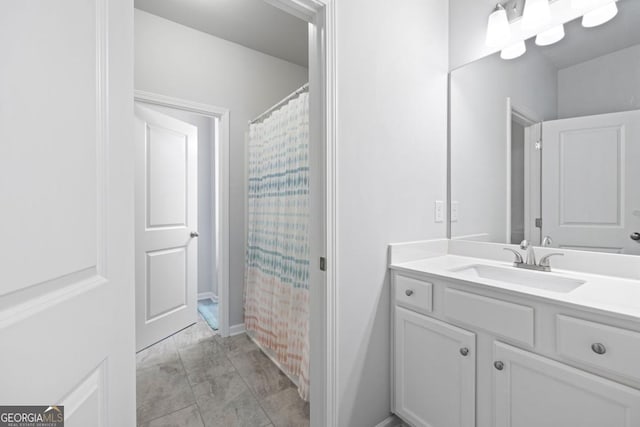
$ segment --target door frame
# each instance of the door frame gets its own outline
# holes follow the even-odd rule
[[[204,104],[144,91],[134,90],[134,101],[137,102],[167,107],[218,119],[218,125],[215,134],[210,160],[214,177],[212,204],[212,211],[214,215],[213,233],[214,233],[213,263],[218,285],[219,315],[219,334],[224,337],[229,335],[229,220],[229,110],[225,108]]]
[[[512,143],[512,122],[515,121],[525,127],[525,136],[524,140],[525,148],[524,170],[525,176],[525,207],[524,211],[525,215],[525,240],[528,234],[527,230],[531,220],[530,216],[531,208],[528,204],[532,196],[528,176],[531,171],[531,149],[536,149],[530,146],[532,140],[532,135],[528,132],[527,128],[541,122],[534,112],[524,106],[514,105],[510,97],[506,97],[506,136],[505,140],[506,164],[506,193],[505,242],[510,243],[512,230],[511,218],[512,202],[511,195],[512,163],[511,165]]]
[[[323,212],[321,238],[325,253],[311,253],[311,265],[322,279],[319,284],[312,279],[310,286],[310,344],[311,364],[310,369],[311,427],[338,426],[338,367],[337,338],[338,334],[337,309],[337,283],[338,261],[337,238],[337,129],[336,64],[336,15],[335,0],[263,0],[275,7],[310,23],[309,30],[309,65],[310,115],[320,120],[311,121],[310,138],[321,142],[316,155],[323,177],[316,190],[320,191],[322,195],[317,211]],[[327,259],[325,272],[319,272],[319,260],[321,256]],[[311,209],[317,208],[312,204]]]
[[[319,119],[311,122],[310,137],[321,142],[317,154],[324,180],[316,188],[322,195],[318,209],[323,214],[322,225],[324,229],[321,237],[324,254],[311,252],[312,278],[309,291],[309,327],[311,363],[311,427],[338,426],[338,358],[337,279],[338,265],[337,234],[337,176],[336,121],[337,117],[336,96],[336,15],[335,0],[264,0],[269,4],[309,23],[309,69],[310,116]],[[326,257],[326,271],[319,272],[319,256]],[[322,279],[319,284],[314,281],[314,269]]]
[[[536,226],[537,218],[542,218],[541,206],[542,196],[541,186],[542,150],[542,132],[543,122],[538,122],[525,128],[525,190],[524,225],[525,239],[535,245],[540,245],[542,241],[542,228]]]

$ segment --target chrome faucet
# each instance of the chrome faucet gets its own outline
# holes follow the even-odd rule
[[[526,258],[524,259],[518,251],[510,248],[505,248],[503,249],[514,253],[515,257],[514,264],[513,262],[514,267],[547,272],[551,271],[549,259],[553,256],[564,256],[564,253],[551,253],[544,256],[540,259],[539,263],[536,263],[536,258],[534,248],[527,240],[523,240],[520,245],[521,250],[526,250]],[[551,239],[546,237],[545,236],[544,245],[547,246],[551,244]]]
[[[525,262],[526,264],[531,266],[531,265],[535,266],[536,264],[536,258],[534,248],[527,240],[523,240],[520,244],[520,249],[527,251],[526,252],[526,258]]]

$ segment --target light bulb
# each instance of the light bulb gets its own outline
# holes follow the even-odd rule
[[[583,17],[582,22],[582,26],[589,28],[598,26],[603,24],[607,22],[617,15],[618,11],[615,1],[607,4],[587,13]]]
[[[490,47],[502,47],[510,40],[510,26],[508,20],[506,11],[502,5],[498,4],[494,10],[489,16],[487,25],[486,40],[486,45]]]
[[[561,25],[555,26],[543,32],[539,33],[536,37],[535,41],[536,45],[541,46],[547,46],[555,43],[563,39],[565,35],[564,28],[562,24]]]
[[[521,40],[510,45],[501,50],[500,58],[507,60],[514,59],[522,55],[526,52],[526,48],[525,41]]]
[[[524,29],[534,29],[543,26],[549,22],[551,17],[548,0],[526,0],[522,20],[522,25]]]

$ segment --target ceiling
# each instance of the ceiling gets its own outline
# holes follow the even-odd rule
[[[640,44],[640,0],[619,0],[617,4],[619,12],[612,20],[598,27],[592,28],[584,28],[581,24],[581,18],[565,24],[565,38],[556,44],[546,47],[538,47],[533,45],[533,39],[529,40],[528,49],[539,49],[544,56],[559,69],[565,68],[613,52],[635,45]]]
[[[268,4],[263,0],[134,0],[136,8],[209,34],[308,68],[308,23]]]

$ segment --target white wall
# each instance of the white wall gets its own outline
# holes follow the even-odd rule
[[[338,98],[338,252],[337,267],[338,279],[339,427],[372,427],[387,417],[390,410],[390,348],[389,283],[387,265],[387,244],[394,242],[445,237],[445,223],[433,223],[433,200],[446,200],[446,140],[448,0],[408,0],[400,1],[337,0]]]
[[[636,45],[558,71],[558,118],[574,117],[640,109],[640,45]]]
[[[214,120],[216,119],[181,110],[143,103],[142,105],[149,108],[191,124],[197,127],[198,133],[198,231],[200,235],[197,240],[198,250],[198,293],[211,292],[217,296],[217,279],[212,262],[213,258],[214,236],[212,204],[214,184],[214,176],[211,160],[215,129]]]
[[[244,174],[245,144],[244,137],[248,121],[259,114],[307,81],[307,69],[169,21],[139,10],[135,10],[135,88],[141,90],[214,105],[230,109],[230,241],[230,325],[243,323],[244,250],[245,187]]]
[[[452,224],[452,237],[483,233],[489,234],[489,241],[507,242],[506,225],[506,167],[507,115],[506,98],[511,97],[513,106],[535,113],[534,120],[546,120],[556,118],[556,69],[551,65],[533,48],[522,57],[508,62],[501,59],[497,53],[451,72],[451,112],[452,200],[459,202],[459,221]]]

